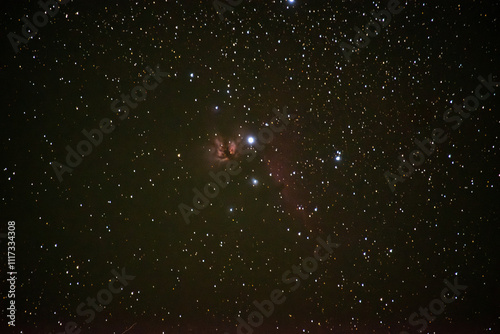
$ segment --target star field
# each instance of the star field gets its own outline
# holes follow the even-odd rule
[[[286,298],[252,333],[417,333],[420,327],[424,333],[499,333],[498,292],[498,171],[499,123],[495,112],[500,92],[498,32],[499,3],[487,0],[422,2],[400,1],[401,11],[366,44],[346,59],[340,43],[356,44],[356,29],[364,30],[375,12],[386,10],[390,1],[320,1],[304,0],[242,1],[220,17],[212,1],[69,1],[30,39],[14,48],[8,37],[11,32],[22,37],[23,19],[41,10],[36,0],[2,3],[1,99],[3,106],[0,134],[2,139],[1,217],[2,333],[238,333],[239,316],[244,320],[257,309],[253,302],[267,300],[274,289],[282,290]],[[8,326],[9,280],[7,263],[8,221],[15,221],[16,267],[16,326]],[[409,318],[431,304],[454,279],[467,287],[430,320],[412,324]],[[440,128],[446,136],[410,175],[397,170],[418,147],[414,140],[431,139],[434,128]],[[283,274],[315,254],[316,247],[329,256],[292,291]],[[463,101],[479,87],[485,97],[455,130],[442,113],[457,117]],[[207,198],[204,187],[231,164],[237,170],[202,209],[194,188]],[[94,308],[92,319],[76,309],[90,297],[95,299],[103,288],[113,296],[109,304]],[[133,278],[126,282],[112,278],[124,268]],[[320,243],[318,237],[338,245],[330,252]],[[181,203],[191,208],[187,225]],[[401,179],[388,182],[386,171]],[[68,331],[67,322],[76,322],[76,328]],[[264,130],[273,137],[264,144]],[[77,152],[68,159],[68,148]]]

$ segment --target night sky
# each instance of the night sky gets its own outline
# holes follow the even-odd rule
[[[388,1],[236,0],[118,1],[72,0],[45,16],[37,1],[2,1],[0,66],[2,107],[0,127],[2,149],[0,249],[1,301],[0,333],[114,333],[118,334],[179,333],[311,333],[500,333],[498,233],[499,211],[499,119],[495,111],[499,104],[500,78],[498,38],[500,3],[494,0],[420,1]],[[15,265],[8,263],[8,246],[15,254]],[[7,306],[15,301],[14,326]],[[32,26],[35,14],[39,27]]]

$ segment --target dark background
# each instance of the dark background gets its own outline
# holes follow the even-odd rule
[[[369,1],[244,1],[220,22],[211,1],[77,1],[62,5],[59,13],[16,55],[6,37],[9,32],[20,34],[23,14],[30,17],[40,10],[35,0],[2,2],[0,43],[2,176],[0,233],[7,233],[7,221],[16,220],[17,317],[15,330],[7,327],[6,241],[2,242],[0,333],[57,333],[68,320],[82,325],[82,333],[122,333],[133,325],[127,333],[236,333],[236,316],[246,317],[254,308],[252,301],[267,299],[274,288],[289,289],[281,281],[282,273],[313,253],[317,235],[342,244],[296,292],[286,292],[287,299],[254,333],[416,333],[407,317],[439,296],[446,280],[456,277],[469,288],[427,327],[435,333],[498,333],[498,186],[498,94],[494,94],[455,132],[440,118],[452,101],[460,101],[475,90],[478,75],[498,77],[498,1],[467,1],[407,2],[405,9],[348,64],[339,49],[340,43],[354,37],[354,26],[364,27],[375,4]],[[223,165],[209,153],[217,134],[227,140],[254,135],[273,117],[272,109],[285,107],[297,117],[250,163],[240,159],[243,171],[187,226],[177,210],[181,202],[191,205],[192,187],[202,188],[209,180],[208,172],[221,170]],[[445,128],[449,138],[392,194],[383,175],[398,168],[397,156],[415,150],[414,140],[429,136],[435,127]],[[113,118],[116,129],[60,183],[49,162],[65,162],[65,145],[75,146],[83,137],[81,130],[95,128],[103,117]],[[171,74],[123,122],[110,110],[109,103],[141,82],[146,66],[157,66]],[[112,270],[123,268],[136,277],[89,325],[76,312],[77,305],[107,286]]]

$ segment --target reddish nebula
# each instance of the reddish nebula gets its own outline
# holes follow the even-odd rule
[[[215,141],[216,149],[216,154],[217,158],[223,161],[225,161],[234,156],[236,152],[236,143],[233,141],[228,141],[226,142],[221,139],[217,138]]]
[[[218,136],[214,139],[213,143],[209,149],[210,155],[210,160],[214,162],[224,162],[236,158],[238,154],[237,151],[237,146],[241,140],[240,138],[234,139],[226,139],[220,136]]]
[[[296,143],[300,143],[300,139],[292,131],[288,131],[287,136],[278,136],[272,143],[273,149],[266,151],[265,158],[267,162],[267,168],[273,179],[281,188],[280,192],[282,197],[282,202],[286,211],[291,213],[306,226],[313,227],[315,219],[311,219],[310,215],[313,209],[311,206],[311,196],[309,191],[310,185],[307,184],[294,169],[296,156],[298,156],[297,151],[301,147]]]

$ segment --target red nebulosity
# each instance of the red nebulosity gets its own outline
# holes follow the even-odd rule
[[[275,182],[281,185],[281,193],[284,207],[287,212],[293,212],[296,217],[305,225],[311,227],[313,221],[309,216],[312,210],[311,203],[311,197],[307,186],[298,171],[294,170],[296,163],[295,157],[298,155],[295,153],[300,146],[297,145],[299,138],[294,138],[294,134],[290,132],[283,135],[284,138],[277,138],[272,144],[275,149],[269,150],[266,154],[266,158],[268,169]]]
[[[236,150],[236,145],[234,142],[230,141],[226,143],[218,139],[216,139],[217,155],[218,158],[222,160],[227,160],[235,154]]]
[[[227,161],[236,157],[237,155],[237,146],[241,139],[231,140],[226,140],[219,136],[214,139],[213,147],[208,150],[211,152],[211,156],[215,161],[222,162]]]

